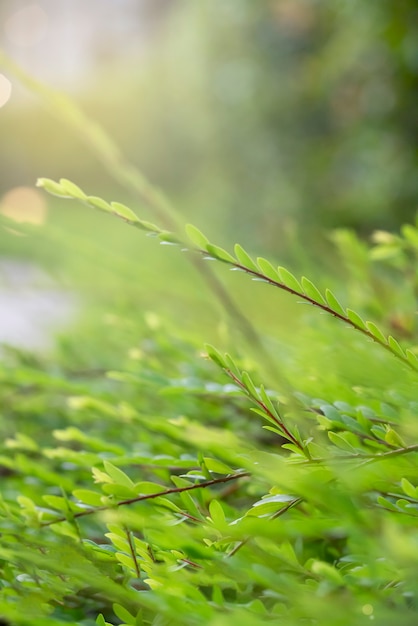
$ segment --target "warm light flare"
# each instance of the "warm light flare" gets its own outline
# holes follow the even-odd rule
[[[0,73],[0,108],[4,106],[7,103],[11,96],[12,90],[12,85],[10,81],[4,75]]]
[[[6,192],[0,200],[0,213],[9,218],[19,222],[25,222],[35,224],[41,224],[45,222],[47,211],[46,201],[43,196],[38,190],[23,186],[16,187]]]
[[[46,33],[48,24],[48,17],[45,11],[37,3],[27,5],[14,13],[6,21],[4,27],[5,35],[10,42],[21,47],[29,47],[38,43],[43,39]]]

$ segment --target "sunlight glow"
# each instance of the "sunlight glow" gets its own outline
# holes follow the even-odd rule
[[[35,224],[41,224],[45,222],[47,213],[47,209],[46,202],[42,194],[37,190],[30,187],[25,187],[21,186],[10,189],[0,200],[0,213],[9,218],[19,222],[25,222]]]
[[[4,106],[7,103],[11,96],[12,90],[12,85],[10,81],[4,75],[0,73],[0,108]]]
[[[44,37],[47,31],[48,21],[48,17],[45,11],[36,3],[26,5],[26,6],[12,14],[5,23],[4,28],[6,36],[11,43],[23,47],[29,47],[40,42]]]

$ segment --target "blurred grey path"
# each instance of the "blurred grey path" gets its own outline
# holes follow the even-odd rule
[[[28,262],[12,259],[0,259],[0,344],[7,344],[15,347],[38,351],[47,350],[52,347],[54,334],[73,319],[78,308],[75,296],[55,284],[52,278],[47,275],[40,267]]]

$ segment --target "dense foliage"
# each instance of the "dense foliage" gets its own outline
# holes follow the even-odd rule
[[[345,293],[351,295],[355,308],[346,308],[330,289],[317,287],[314,277],[298,279],[284,267],[276,267],[264,258],[254,259],[238,244],[233,255],[208,240],[196,227],[188,226],[184,237],[142,220],[126,205],[91,196],[69,181],[40,179],[38,184],[55,195],[72,198],[116,216],[204,264],[210,259],[283,291],[311,305],[300,321],[309,331],[286,337],[291,349],[274,344],[241,313],[244,342],[237,342],[232,356],[208,344],[204,350],[181,328],[171,329],[165,320],[148,313],[143,340],[109,371],[73,371],[12,351],[4,358],[1,372],[3,419],[6,435],[0,460],[4,479],[1,508],[2,558],[0,611],[7,623],[34,625],[177,624],[252,625],[283,620],[288,624],[362,624],[374,619],[380,624],[413,624],[417,617],[417,559],[416,522],[418,507],[416,388],[418,365],[414,319],[418,233],[414,225],[405,225],[399,235],[378,232],[370,250],[348,231],[335,232],[334,241],[349,265]],[[247,281],[245,289],[257,294],[262,287]]]
[[[1,449],[0,454],[0,624],[23,626],[252,626],[277,622],[291,626],[414,625],[418,618],[418,478],[417,373],[418,220],[414,222],[416,187],[413,139],[416,81],[416,8],[413,0],[390,2],[275,0],[267,3],[182,0],[177,3],[151,3],[162,11],[145,64],[139,54],[105,66],[87,81],[78,103],[31,76],[0,51],[1,68],[28,88],[42,105],[4,107],[4,144],[10,146],[1,181],[5,188],[30,183],[41,171],[39,197],[51,194],[48,218],[41,228],[12,222],[0,201],[0,254],[34,260],[79,296],[81,316],[57,338],[54,350],[40,354],[1,345],[0,362]],[[138,163],[170,193],[173,203],[138,170]],[[60,177],[62,171],[99,197]]]

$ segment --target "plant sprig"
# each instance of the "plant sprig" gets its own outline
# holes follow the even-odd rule
[[[161,243],[181,246],[185,250],[190,250],[200,254],[207,258],[217,260],[231,266],[231,269],[243,271],[256,280],[265,282],[298,297],[347,324],[378,344],[414,371],[418,372],[418,358],[410,348],[404,350],[392,335],[386,336],[374,322],[365,320],[356,312],[350,308],[344,308],[332,291],[328,288],[323,295],[311,280],[303,276],[300,281],[288,270],[281,266],[275,268],[267,259],[260,257],[255,261],[238,243],[234,248],[235,257],[224,249],[210,242],[202,232],[190,223],[186,227],[186,233],[189,241],[183,239],[176,234],[162,229],[153,223],[140,219],[132,209],[119,202],[108,202],[98,196],[89,196],[76,185],[67,179],[62,179],[58,182],[45,178],[38,178],[37,185],[51,194],[63,198],[75,199],[89,206],[113,215],[159,239]]]
[[[221,367],[233,382],[256,404],[256,408],[252,410],[263,417],[269,424],[265,428],[278,434],[290,443],[284,445],[292,450],[303,454],[307,459],[311,458],[308,448],[300,435],[296,426],[293,427],[293,432],[285,423],[283,418],[278,410],[274,405],[266,390],[262,384],[258,389],[248,373],[239,369],[235,362],[229,354],[223,355],[211,345],[207,344],[206,346],[207,353],[211,360]]]
[[[249,472],[240,471],[236,473],[189,485],[178,487],[174,487],[152,493],[145,494],[119,501],[110,505],[106,505],[89,508],[75,512],[71,511],[71,520],[92,515],[119,507],[129,505],[148,500],[163,497],[169,495],[182,493],[198,489],[202,489],[210,487],[214,485],[226,483],[231,481],[250,476]],[[42,527],[51,525],[62,522],[69,521],[68,516],[64,516],[40,523]]]

